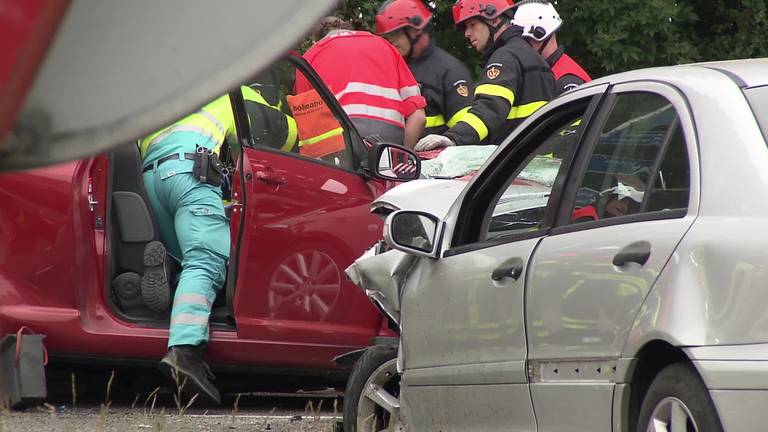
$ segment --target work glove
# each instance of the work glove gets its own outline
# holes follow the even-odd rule
[[[430,134],[421,139],[415,146],[414,149],[416,151],[425,151],[432,150],[439,147],[455,146],[455,144],[452,140],[445,136],[436,134]]]

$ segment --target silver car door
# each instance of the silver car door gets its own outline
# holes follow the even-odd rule
[[[464,199],[456,230],[462,225],[470,231],[459,241],[457,236],[439,260],[425,260],[416,267],[403,292],[401,309],[403,377],[401,383],[401,401],[404,416],[413,430],[468,431],[534,431],[536,427],[530,399],[527,376],[524,310],[524,288],[530,256],[556,216],[558,197],[573,154],[573,143],[579,136],[580,121],[593,98],[585,98],[553,114],[531,129],[516,146],[520,151],[502,153],[485,172],[490,172],[473,183]]]
[[[696,147],[693,124],[684,100],[674,89],[657,83],[634,83],[615,87],[586,137],[575,163],[556,226],[537,248],[530,266],[526,307],[532,396],[540,431],[612,431],[613,406],[619,402],[622,385],[615,378],[617,360],[643,300],[694,219],[698,204]]]

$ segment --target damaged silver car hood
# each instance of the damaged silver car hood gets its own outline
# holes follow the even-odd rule
[[[375,200],[372,205],[373,212],[380,208],[385,208],[393,211],[403,209],[424,211],[443,219],[451,207],[468,183],[466,180],[442,179],[421,179],[404,183],[388,191]]]

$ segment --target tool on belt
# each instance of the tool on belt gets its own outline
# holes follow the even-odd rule
[[[194,156],[194,162],[193,175],[198,181],[212,185],[217,187],[221,186],[222,178],[228,175],[228,171],[217,155],[211,150],[196,144],[196,152]]]

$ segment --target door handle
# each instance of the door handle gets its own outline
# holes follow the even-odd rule
[[[495,281],[500,281],[506,278],[510,278],[514,280],[518,279],[522,273],[523,269],[523,260],[518,257],[506,261],[493,271],[491,275],[491,279]]]
[[[261,181],[268,184],[278,186],[285,184],[286,182],[285,178],[273,171],[263,171],[259,170],[254,173],[257,180]]]
[[[622,266],[628,263],[633,262],[643,266],[648,260],[651,253],[651,244],[646,241],[639,241],[630,244],[625,247],[614,256],[613,263],[616,266]]]

